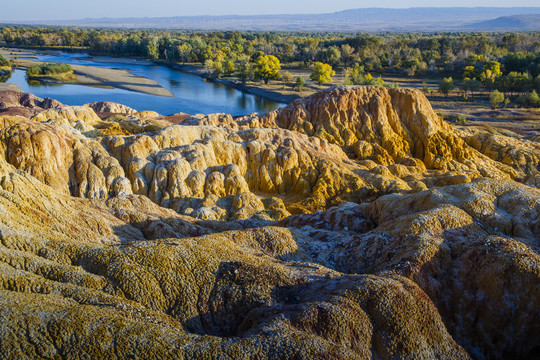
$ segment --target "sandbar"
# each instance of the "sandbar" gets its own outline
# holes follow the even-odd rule
[[[152,80],[145,77],[133,74],[127,70],[123,69],[113,69],[90,66],[75,65],[71,65],[77,78],[77,82],[69,82],[69,84],[86,85],[107,88],[114,88],[154,95],[158,96],[173,97],[173,93],[159,85],[157,81]],[[24,59],[15,59],[15,68],[24,70],[29,67],[43,62]],[[0,89],[12,89],[18,85],[6,84],[1,83]]]

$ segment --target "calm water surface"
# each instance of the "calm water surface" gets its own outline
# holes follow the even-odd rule
[[[87,86],[64,84],[51,84],[31,85],[27,83],[24,70],[15,70],[6,82],[20,85],[21,91],[30,92],[40,97],[50,97],[68,105],[82,105],[86,103],[98,101],[110,101],[120,103],[131,107],[137,110],[152,110],[165,115],[181,112],[193,114],[200,113],[204,114],[222,112],[234,115],[243,115],[255,112],[267,112],[284,105],[252,94],[247,94],[233,88],[221,84],[205,81],[200,77],[169,68],[165,66],[117,62],[112,58],[106,62],[89,60],[87,54],[50,53],[42,54],[37,53],[38,61],[68,63],[74,65],[83,65],[110,68],[126,69],[133,73],[157,81],[160,85],[173,93],[175,97],[164,97],[139,93],[120,89],[105,89]]]

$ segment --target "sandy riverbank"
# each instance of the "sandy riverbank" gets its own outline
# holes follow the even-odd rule
[[[115,88],[143,93],[152,95],[170,97],[174,96],[170,91],[160,86],[158,82],[145,77],[133,74],[126,70],[120,69],[111,69],[98,67],[77,65],[72,65],[74,73],[77,77],[77,81],[68,83],[72,84],[103,87],[104,88]],[[16,59],[15,62],[17,69],[25,70],[29,67],[41,63],[38,61],[22,59]],[[1,83],[0,90],[12,89],[18,89],[18,85]]]
[[[149,65],[154,65],[154,62],[149,60],[143,60],[139,59],[127,58],[107,56],[88,56],[87,60],[94,61],[92,62],[108,63],[115,62],[113,63],[124,64]]]
[[[72,65],[74,72],[78,77],[79,81],[88,84],[92,84],[127,90],[139,92],[153,95],[171,97],[175,96],[170,91],[160,86],[158,82],[145,77],[133,74],[126,70],[118,69],[110,69],[97,67],[77,65]]]
[[[274,101],[287,104],[308,94],[284,90],[276,85],[263,85],[250,83],[244,84],[238,80],[230,79],[217,79],[209,77],[200,66],[176,64],[162,61],[150,61],[138,59],[122,58],[116,58],[105,56],[89,56],[88,60],[96,62],[113,62],[125,64],[149,65],[156,64],[164,65],[177,70],[199,76],[211,81],[232,87],[243,92],[259,96]],[[129,71],[120,69],[108,69],[90,66],[72,65],[78,80],[75,84],[122,89],[160,96],[174,96],[170,91],[162,87],[156,82],[147,78],[129,73]],[[24,69],[38,62],[28,59],[35,58],[35,52],[31,50],[8,49],[0,50],[1,54],[8,58],[19,57],[16,61],[19,67]],[[15,85],[0,83],[0,90],[19,88]]]
[[[32,50],[26,49],[0,48],[0,55],[7,59],[37,59],[36,52]]]

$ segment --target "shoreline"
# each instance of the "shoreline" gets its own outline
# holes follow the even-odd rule
[[[90,66],[78,65],[72,65],[75,74],[82,77],[91,83],[92,82],[96,82],[91,85],[104,86],[158,96],[169,97],[174,97],[173,93],[161,86],[158,82],[139,75],[135,75],[127,70],[119,69],[113,69]]]
[[[245,93],[255,95],[270,100],[283,104],[289,104],[302,97],[295,94],[285,95],[275,91],[269,90],[256,86],[245,85],[240,82],[233,80],[214,78],[206,74],[202,68],[196,66],[190,65],[173,63],[161,61],[154,61],[155,64],[166,66],[179,71],[197,76],[210,81],[234,88]]]
[[[143,93],[151,95],[173,97],[174,95],[168,90],[164,88],[157,82],[141,76],[133,74],[126,70],[114,69],[80,65],[71,65],[78,78],[77,82],[64,82],[67,84],[102,87],[103,88],[115,88]],[[271,90],[258,86],[246,85],[237,80],[210,77],[201,67],[191,65],[174,63],[161,60],[154,60],[127,58],[119,58],[101,55],[87,55],[86,59],[97,63],[110,62],[115,62],[128,64],[149,65],[160,65],[189,74],[197,76],[207,80],[233,88],[247,94],[251,94],[263,98],[282,104],[288,104],[303,97],[297,94],[283,94],[278,91]],[[63,51],[63,49],[55,48],[46,49],[30,48],[25,48],[25,50],[31,50],[23,53],[26,56],[37,50],[50,51]],[[39,61],[22,58],[17,60],[19,66],[25,67],[29,63],[37,62]],[[9,52],[13,55],[19,55],[20,53],[13,50],[18,50],[23,48],[9,48],[1,51],[6,54]],[[83,49],[72,49],[73,51]],[[133,81],[134,77],[138,80]]]
[[[73,81],[58,81],[58,83],[64,84],[90,86],[131,91],[157,96],[170,97],[174,96],[170,91],[162,87],[158,82],[139,75],[135,75],[127,70],[121,69],[112,69],[94,66],[76,65],[70,65],[73,69],[73,74],[77,75],[77,80]],[[18,70],[24,70],[31,66],[42,62],[33,60],[22,60],[20,59],[15,62]]]

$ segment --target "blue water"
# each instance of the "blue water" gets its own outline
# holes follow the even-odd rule
[[[41,98],[49,97],[68,105],[82,105],[86,103],[98,101],[110,101],[120,103],[131,107],[137,110],[151,110],[167,115],[182,112],[190,114],[202,113],[204,114],[222,112],[234,115],[243,115],[255,112],[264,113],[284,105],[252,94],[247,94],[233,88],[221,84],[205,81],[200,77],[169,68],[165,66],[148,63],[123,63],[112,58],[106,62],[96,61],[89,59],[87,54],[58,53],[37,54],[38,60],[46,62],[61,62],[76,65],[83,65],[110,68],[125,69],[134,74],[143,76],[156,81],[162,86],[173,93],[175,97],[165,97],[145,94],[119,89],[106,89],[88,86],[64,84],[49,84],[29,85],[22,70],[15,70],[6,82],[19,85],[21,90],[32,93]]]

